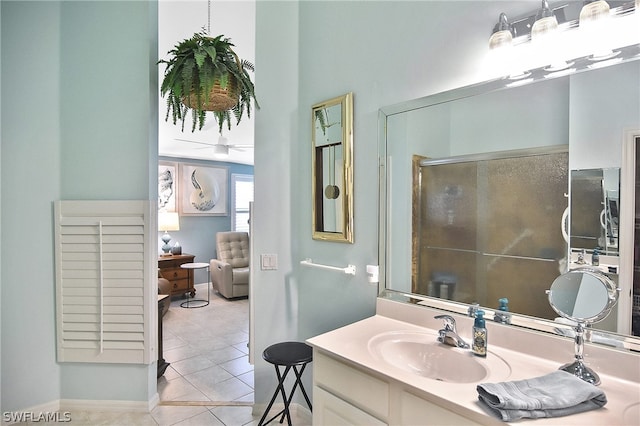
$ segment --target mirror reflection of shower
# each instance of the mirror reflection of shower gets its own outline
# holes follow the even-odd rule
[[[619,256],[619,231],[620,175],[620,168],[606,168],[604,169],[584,169],[571,171],[571,188],[570,245],[572,252],[586,252],[591,255],[595,249],[600,254],[611,256]]]

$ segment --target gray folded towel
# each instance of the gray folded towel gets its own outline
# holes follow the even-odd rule
[[[559,417],[591,410],[604,406],[607,401],[606,396],[602,390],[565,371],[559,370],[547,375],[535,378],[516,381],[495,383],[484,383],[477,386],[480,401],[484,403],[490,410],[504,421],[511,421],[523,418]]]

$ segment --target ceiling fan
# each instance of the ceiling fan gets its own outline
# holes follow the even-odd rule
[[[229,144],[227,138],[220,134],[217,143],[214,144],[192,140],[176,138],[174,140],[201,145],[203,145],[198,149],[213,149],[216,156],[221,157],[228,157],[230,149],[240,151],[245,151],[245,149],[253,149],[254,145],[249,145]]]

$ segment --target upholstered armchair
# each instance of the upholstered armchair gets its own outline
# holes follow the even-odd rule
[[[217,259],[210,260],[210,272],[213,288],[226,298],[235,298],[244,296],[248,296],[249,278],[249,235],[245,232],[217,232],[216,239]]]
[[[158,294],[163,295],[171,295],[171,291],[172,287],[171,282],[161,276],[159,269],[158,271]],[[165,301],[163,306],[162,315],[163,317],[169,309],[171,300],[170,298]]]

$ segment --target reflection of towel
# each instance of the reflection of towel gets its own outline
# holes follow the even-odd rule
[[[511,421],[523,418],[559,417],[591,410],[604,406],[607,401],[605,393],[595,386],[565,371],[559,370],[544,376],[530,379],[508,382],[479,384],[477,388],[479,399],[504,421]]]

